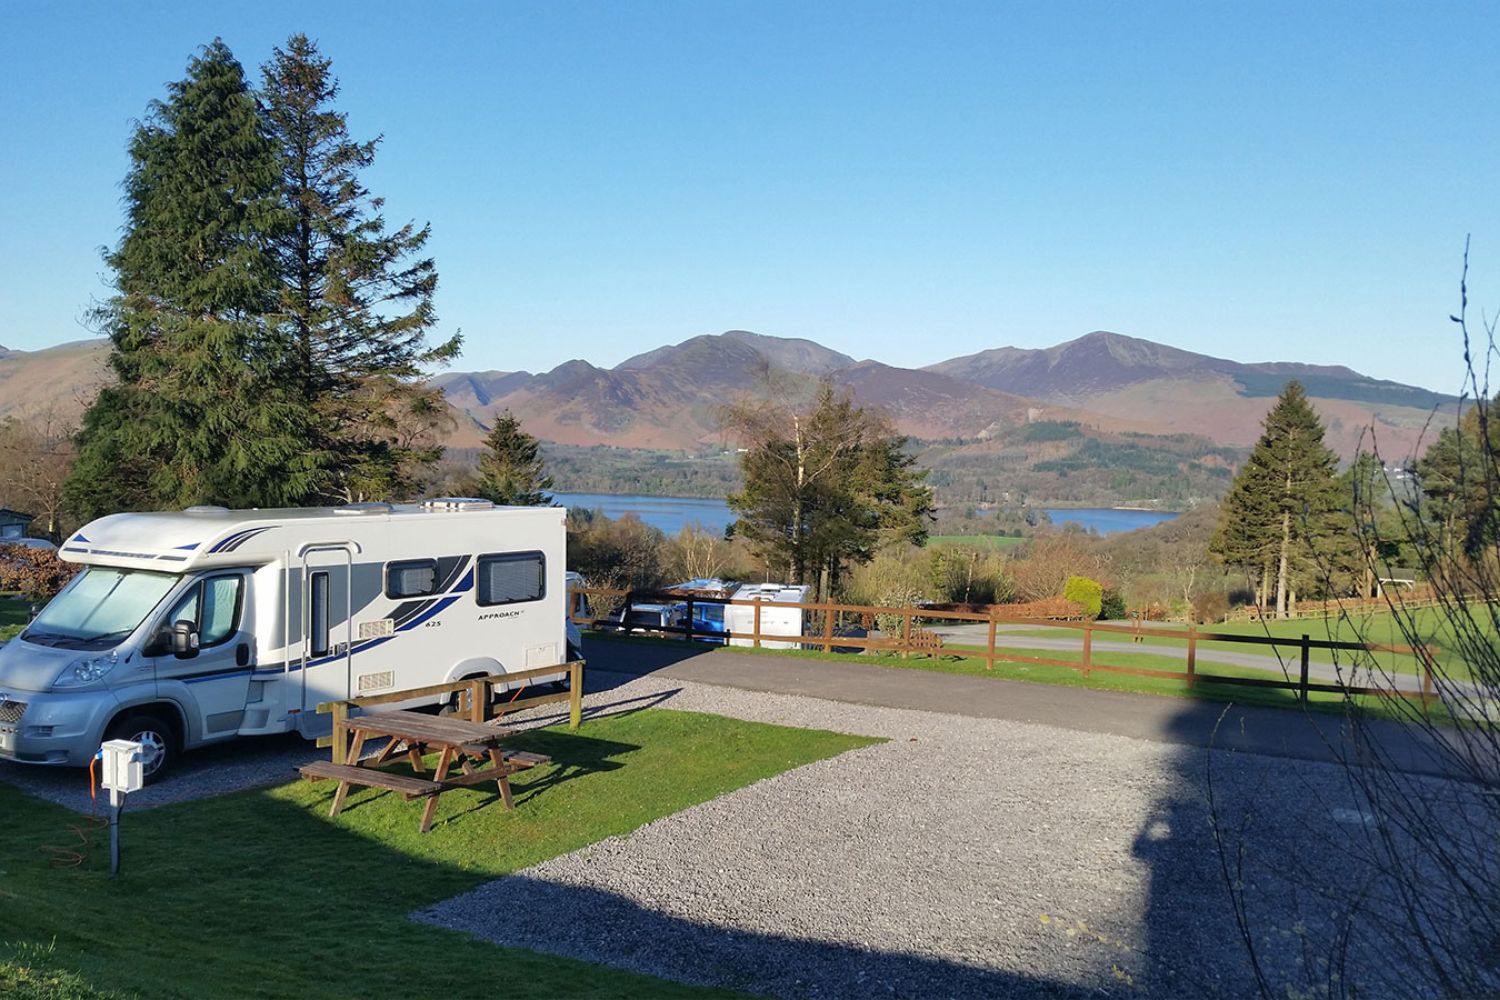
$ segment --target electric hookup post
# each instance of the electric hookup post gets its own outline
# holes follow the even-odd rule
[[[126,740],[111,740],[103,743],[100,751],[102,784],[110,793],[110,846],[111,874],[117,874],[120,866],[119,819],[125,797],[128,793],[140,790],[144,783],[143,760],[144,747],[139,743]]]

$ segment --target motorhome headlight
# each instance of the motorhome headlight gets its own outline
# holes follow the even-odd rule
[[[118,657],[113,653],[108,654],[82,657],[66,666],[54,682],[53,688],[88,685],[99,681],[117,665]]]

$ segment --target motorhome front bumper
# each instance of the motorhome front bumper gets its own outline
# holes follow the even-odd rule
[[[26,763],[85,766],[100,746],[102,729],[116,701],[110,694],[97,691],[74,694],[16,691],[0,693],[0,759]]]

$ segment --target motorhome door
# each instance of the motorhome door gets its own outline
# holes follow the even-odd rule
[[[302,716],[305,721],[315,713],[318,703],[349,698],[353,688],[351,648],[354,642],[351,585],[353,552],[346,544],[312,547],[303,552],[300,622],[304,623],[299,660],[302,678]]]

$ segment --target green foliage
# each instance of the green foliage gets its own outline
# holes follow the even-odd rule
[[[424,335],[437,323],[432,301],[438,278],[433,259],[424,256],[431,228],[409,222],[388,233],[382,213],[383,201],[364,188],[359,175],[373,164],[380,139],[359,142],[350,138],[345,114],[334,107],[340,86],[315,43],[298,33],[262,67],[261,118],[275,152],[279,176],[278,198],[291,224],[270,233],[279,288],[277,321],[293,352],[296,385],[305,404],[316,413],[310,447],[321,459],[319,490],[326,497],[343,500],[397,496],[410,492],[420,471],[440,456],[437,435],[450,421],[439,394],[426,385],[428,369],[448,362],[459,353],[459,336],[429,348]]]
[[[1021,436],[1022,441],[1032,443],[1073,440],[1084,436],[1077,422],[1039,421],[1027,425]]]
[[[125,182],[126,234],[107,258],[117,292],[97,313],[113,344],[110,362],[118,383],[105,388],[85,418],[78,461],[70,478],[70,492],[80,513],[90,516],[125,508],[179,507],[207,501],[242,507],[296,504],[316,489],[320,460],[313,441],[313,416],[291,388],[293,373],[283,331],[270,320],[278,305],[277,267],[270,241],[288,232],[292,220],[280,196],[276,150],[267,138],[239,63],[218,39],[190,62],[186,79],[169,85],[167,101],[155,102],[130,143],[131,168]]]
[[[1487,404],[1471,406],[1455,427],[1444,427],[1416,465],[1417,480],[1427,501],[1423,506],[1424,513],[1445,545],[1453,545],[1472,558],[1500,541],[1500,494],[1493,472],[1500,449],[1500,427],[1492,417],[1494,401]]]
[[[497,417],[485,440],[486,449],[479,459],[479,467],[472,491],[475,496],[491,500],[498,504],[522,506],[546,506],[553,502],[547,491],[552,488],[553,479],[545,473],[537,439],[524,431],[515,417],[507,410]]]
[[[1117,588],[1105,588],[1102,593],[1100,610],[1098,616],[1102,620],[1121,620],[1126,618],[1128,613],[1127,605],[1123,595]]]
[[[1263,433],[1222,504],[1219,523],[1210,545],[1210,552],[1226,564],[1244,567],[1261,580],[1259,600],[1269,605],[1269,590],[1274,577],[1277,615],[1285,617],[1289,594],[1301,584],[1305,590],[1317,585],[1320,557],[1327,558],[1347,537],[1348,518],[1343,514],[1344,503],[1335,476],[1337,457],[1323,443],[1324,429],[1298,381],[1288,382],[1280,398],[1265,419]]]
[[[582,574],[591,586],[614,588],[651,589],[665,584],[663,564],[665,534],[658,529],[648,525],[632,514],[613,520],[600,512],[571,507],[566,514],[568,568]]]
[[[911,455],[905,451],[906,439],[894,433],[886,417],[854,405],[848,393],[837,393],[825,382],[810,408],[793,412],[779,406],[744,407],[729,413],[731,427],[748,445],[740,460],[745,486],[727,499],[738,518],[733,527],[776,572],[795,584],[817,580],[821,594],[832,593],[847,562],[868,562],[881,548],[901,542],[925,543],[934,499]]]
[[[211,501],[234,507],[292,506],[320,499],[351,500],[409,492],[422,468],[440,456],[435,434],[450,419],[438,393],[426,387],[424,367],[444,362],[458,352],[457,338],[430,350],[423,337],[435,321],[431,300],[437,277],[431,259],[419,259],[429,231],[410,224],[387,234],[380,205],[359,182],[359,172],[372,164],[376,143],[350,141],[343,114],[330,108],[339,88],[315,45],[299,34],[267,64],[259,105],[238,62],[220,39],[207,46],[134,132],[125,187],[127,220],[121,243],[106,256],[117,292],[96,314],[112,341],[114,384],[105,387],[86,416],[66,495],[84,518],[120,510],[170,508]]]
[[[1062,595],[1065,599],[1080,604],[1088,618],[1099,618],[1102,609],[1103,587],[1099,582],[1083,576],[1070,576],[1064,585]]]

